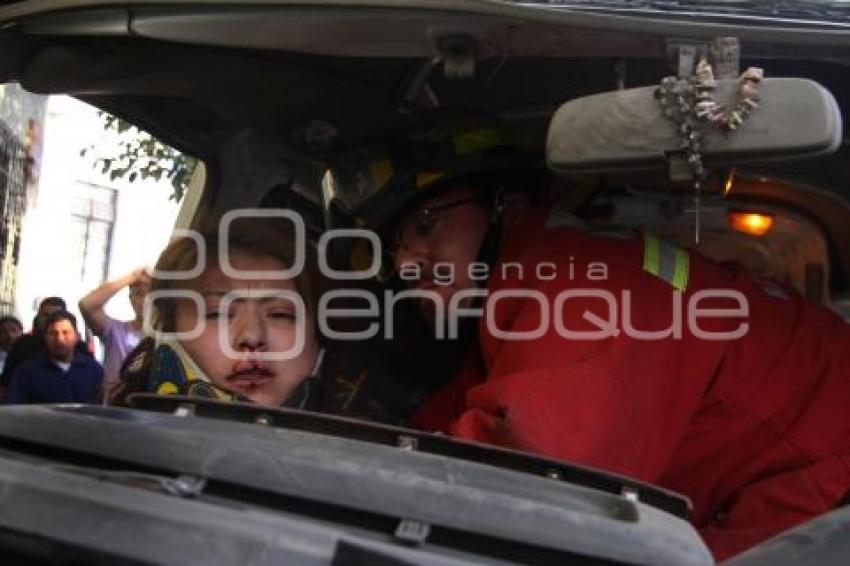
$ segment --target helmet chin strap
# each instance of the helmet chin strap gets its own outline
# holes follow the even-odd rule
[[[505,197],[506,189],[500,189],[493,198],[490,204],[490,217],[487,232],[478,253],[477,262],[484,263],[491,269],[497,258],[502,232],[502,222],[507,205]],[[487,281],[480,282],[482,287],[487,285]]]
[[[308,379],[311,377],[318,377],[322,371],[325,354],[325,347],[320,347],[316,357],[315,363],[312,370],[308,375]]]
[[[502,233],[502,221],[507,204],[504,197],[506,190],[500,189],[490,202],[490,216],[486,235],[480,247],[476,262],[485,263],[491,271],[498,255]],[[459,337],[451,347],[454,353],[450,355],[457,358],[458,363],[465,358],[472,344],[477,338],[478,320],[472,317],[463,317],[460,322]],[[442,385],[461,368],[458,364],[451,373],[446,373],[443,379],[434,386]],[[477,309],[483,302],[483,297],[474,297],[473,304]],[[486,288],[489,281],[475,281],[480,288]]]

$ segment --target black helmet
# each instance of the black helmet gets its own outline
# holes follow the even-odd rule
[[[519,149],[512,127],[497,118],[475,114],[462,116],[441,117],[432,122],[436,125],[403,133],[394,139],[348,152],[335,159],[325,174],[322,184],[322,194],[327,228],[354,226],[376,229],[407,206],[465,175],[512,169],[529,163],[529,152]]]
[[[492,188],[494,196],[500,186],[499,179],[519,169],[527,169],[531,163],[542,160],[539,154],[521,148],[513,129],[501,119],[475,114],[443,116],[431,120],[431,127],[413,129],[389,140],[342,154],[334,161],[325,174],[322,185],[322,194],[326,228],[354,227],[372,229],[387,237],[393,223],[406,210],[441,189],[473,176],[486,177],[487,181],[473,184]],[[334,264],[357,269],[372,256],[367,241],[354,243],[354,248],[340,244],[330,252]]]

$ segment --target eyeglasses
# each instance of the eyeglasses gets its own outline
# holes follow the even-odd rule
[[[480,202],[480,196],[473,196],[432,206],[428,205],[423,206],[401,221],[396,230],[393,249],[404,247],[415,237],[424,238],[434,238],[439,233],[445,224],[442,212],[473,202]]]

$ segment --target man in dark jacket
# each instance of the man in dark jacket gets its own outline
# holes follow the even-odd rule
[[[4,366],[9,352],[16,340],[20,338],[23,334],[23,326],[19,319],[10,315],[0,317],[0,370]]]
[[[36,315],[33,320],[33,325],[30,333],[20,336],[14,343],[8,353],[0,379],[0,399],[5,397],[4,393],[10,381],[16,370],[21,364],[44,350],[44,327],[46,319],[51,313],[66,310],[66,303],[61,297],[52,296],[44,299],[40,302]],[[77,351],[82,354],[89,354],[85,342],[79,341],[76,346]]]
[[[66,302],[60,297],[53,296],[43,299],[39,304],[38,309],[33,321],[31,332],[22,336],[16,340],[9,351],[0,381],[0,385],[7,387],[15,371],[19,365],[40,351],[43,347],[43,337],[44,323],[48,315],[53,312],[66,310]]]
[[[37,354],[18,367],[10,382],[6,400],[7,404],[36,403],[98,403],[102,395],[103,369],[91,356],[78,352],[76,347],[79,340],[74,314],[58,310],[47,317],[44,330],[44,351]]]

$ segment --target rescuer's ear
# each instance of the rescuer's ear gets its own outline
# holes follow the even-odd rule
[[[514,227],[521,223],[525,218],[531,206],[531,201],[529,197],[525,192],[519,191],[510,191],[502,196],[504,209],[503,216],[503,225],[507,227]]]

